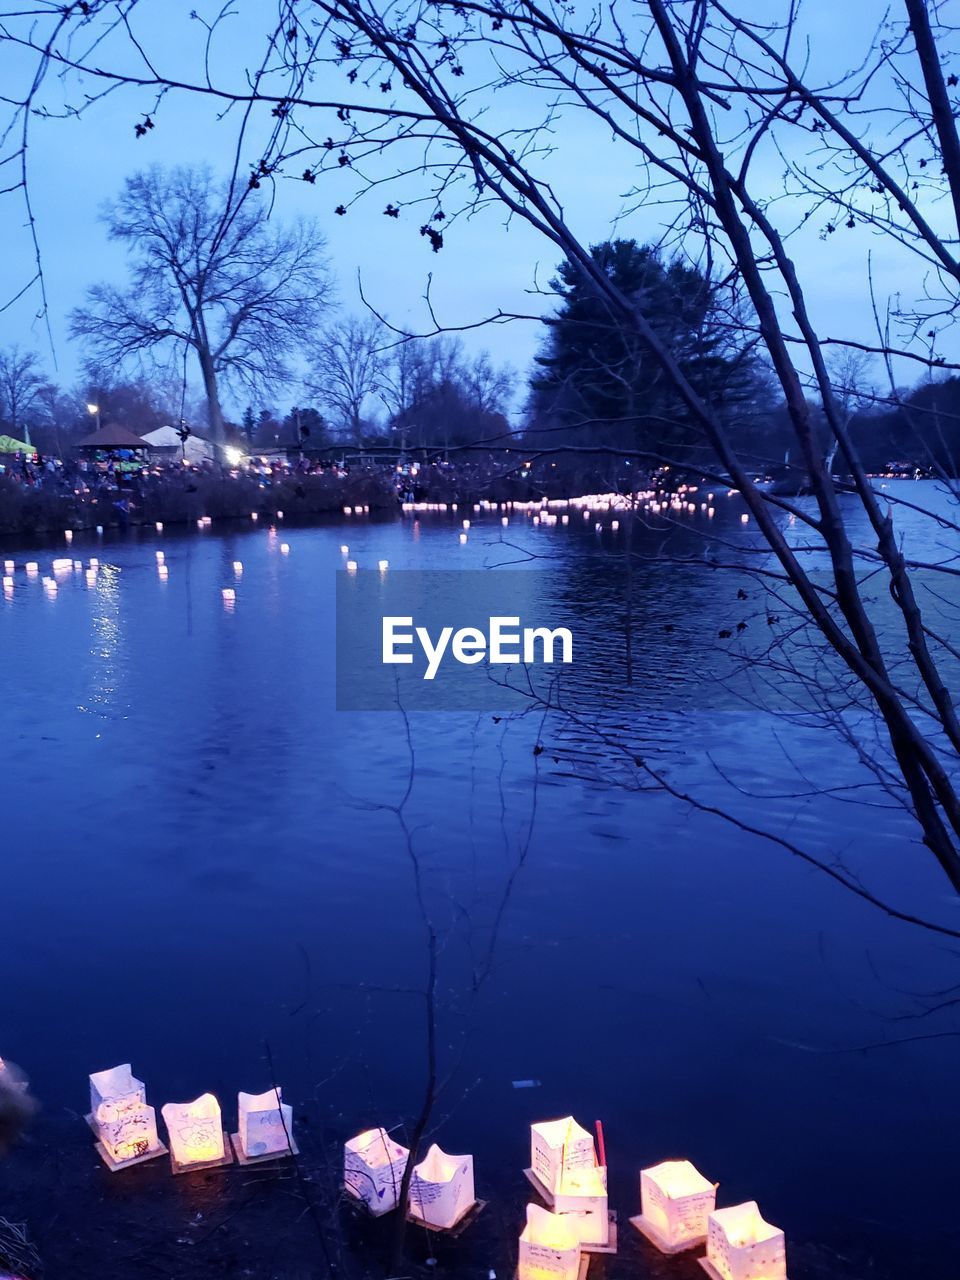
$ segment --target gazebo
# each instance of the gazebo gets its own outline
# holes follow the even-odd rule
[[[106,425],[78,442],[75,447],[83,450],[108,452],[145,450],[149,447],[143,439],[124,427],[116,424]]]

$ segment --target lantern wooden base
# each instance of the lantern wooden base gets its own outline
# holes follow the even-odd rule
[[[234,1160],[233,1152],[228,1135],[223,1132],[224,1154],[222,1158],[206,1161],[180,1164],[171,1149],[170,1156],[172,1171],[174,1175],[187,1174],[192,1172],[208,1170],[226,1166],[233,1164]]]
[[[458,1236],[470,1226],[487,1206],[487,1202],[482,1200],[476,1200],[472,1205],[468,1206],[450,1226],[438,1226],[427,1222],[422,1218],[414,1215],[408,1210],[406,1217],[407,1223],[420,1226],[433,1233],[449,1235],[454,1238]]]
[[[700,1266],[712,1280],[724,1280],[721,1274],[718,1270],[708,1258],[704,1257],[697,1260]],[[783,1280],[788,1280],[785,1276]]]
[[[109,1152],[103,1143],[99,1139],[95,1144],[95,1148],[102,1161],[111,1172],[117,1172],[152,1160],[168,1153],[168,1149],[159,1139],[156,1146],[148,1150],[145,1154],[122,1161],[116,1161]],[[88,1114],[85,1119],[92,1132],[97,1136],[98,1130],[92,1114]]]
[[[539,1178],[530,1167],[523,1170],[524,1175],[549,1208],[553,1209],[555,1202],[555,1198],[554,1194]]]
[[[704,1235],[677,1243],[672,1243],[642,1214],[629,1219],[632,1225],[651,1243],[661,1252],[668,1255],[677,1254],[704,1245],[708,1237]]]
[[[290,1146],[286,1151],[278,1152],[269,1152],[259,1156],[248,1156],[243,1151],[239,1133],[230,1135],[230,1141],[238,1164],[242,1166],[257,1166],[289,1159],[300,1154],[299,1149],[291,1134],[289,1140]]]

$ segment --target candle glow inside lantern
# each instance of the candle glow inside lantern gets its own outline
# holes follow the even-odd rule
[[[433,1143],[422,1162],[415,1166],[410,1184],[409,1201],[409,1213],[411,1217],[433,1228],[448,1230],[455,1226],[476,1204],[473,1155],[449,1155]]]
[[[224,1141],[220,1105],[212,1094],[206,1093],[192,1102],[182,1104],[170,1103],[163,1105],[161,1112],[169,1136],[173,1169],[176,1174],[192,1168],[214,1166],[232,1162],[232,1156]]]
[[[597,1167],[593,1136],[578,1124],[573,1117],[569,1116],[558,1120],[531,1124],[531,1163],[530,1170],[535,1180],[552,1195],[556,1193],[563,1175]]]
[[[385,1129],[379,1128],[362,1132],[344,1144],[344,1184],[348,1193],[363,1203],[373,1216],[379,1216],[397,1208],[400,1187],[409,1155],[409,1150],[392,1140]]]
[[[237,1156],[242,1160],[284,1157],[298,1153],[292,1135],[292,1107],[282,1102],[280,1088],[272,1088],[259,1095],[252,1095],[242,1092],[238,1093],[238,1132],[232,1139]]]
[[[708,1220],[707,1247],[706,1258],[700,1260],[703,1268],[713,1280],[787,1280],[785,1239],[783,1231],[764,1221],[755,1201],[710,1212]]]
[[[605,1247],[610,1244],[610,1222],[605,1168],[595,1166],[563,1171],[554,1196],[554,1212],[558,1215],[569,1218],[576,1231],[580,1245],[587,1247],[594,1246]]]
[[[640,1172],[641,1215],[630,1220],[662,1253],[675,1253],[703,1244],[707,1239],[709,1215],[715,1210],[716,1185],[711,1183],[687,1160],[669,1160]]]
[[[580,1243],[575,1227],[569,1220],[535,1204],[527,1206],[527,1222],[520,1237],[517,1280],[577,1280],[581,1261]]]
[[[158,1139],[155,1109],[146,1104],[144,1083],[132,1076],[131,1064],[123,1064],[89,1076],[91,1108],[88,1120],[98,1139],[97,1150],[108,1167],[112,1170],[164,1154],[167,1150]]]

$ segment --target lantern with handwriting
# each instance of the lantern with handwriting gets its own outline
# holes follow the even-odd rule
[[[786,1280],[786,1251],[783,1231],[764,1221],[755,1202],[748,1202],[711,1212],[708,1219],[707,1254],[700,1264],[714,1280]]]
[[[424,1160],[414,1168],[410,1184],[409,1205],[410,1216],[430,1227],[443,1230],[452,1228],[475,1204],[473,1157],[469,1155],[447,1155],[435,1144],[430,1147]]]
[[[569,1220],[535,1204],[527,1206],[527,1221],[520,1238],[517,1280],[577,1280],[581,1258],[579,1238],[574,1226]]]
[[[531,1124],[531,1171],[535,1178],[551,1195],[555,1193],[564,1172],[595,1168],[597,1164],[593,1136],[570,1116],[554,1121]]]
[[[610,1243],[610,1225],[605,1168],[594,1166],[573,1170],[564,1170],[554,1195],[554,1213],[569,1218],[577,1233],[581,1245],[588,1249],[592,1246],[606,1248]]]
[[[159,1142],[154,1109],[146,1104],[144,1083],[132,1076],[131,1064],[123,1064],[114,1068],[93,1074],[89,1077],[91,1105],[89,1121],[98,1139],[98,1149],[104,1161],[111,1169],[164,1154],[166,1148]]]
[[[190,1168],[211,1166],[230,1162],[232,1158],[225,1144],[219,1103],[212,1094],[206,1093],[192,1102],[181,1104],[170,1103],[163,1106],[161,1112],[169,1136],[174,1172],[181,1172]]]
[[[344,1144],[344,1184],[348,1193],[364,1204],[371,1214],[379,1216],[397,1208],[400,1187],[409,1155],[409,1150],[392,1140],[385,1129],[379,1128],[363,1132]]]
[[[631,1220],[644,1235],[664,1253],[676,1253],[702,1244],[707,1239],[708,1217],[715,1207],[716,1185],[711,1183],[687,1160],[668,1160],[640,1172],[641,1215]]]
[[[292,1137],[292,1107],[281,1102],[281,1089],[275,1088],[258,1095],[252,1095],[242,1092],[238,1093],[238,1131],[234,1145],[238,1155],[248,1159],[293,1155],[296,1151]]]

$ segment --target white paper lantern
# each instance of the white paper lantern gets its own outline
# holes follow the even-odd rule
[[[192,1102],[181,1104],[169,1103],[162,1106],[161,1113],[169,1136],[172,1158],[176,1166],[186,1167],[221,1163],[230,1157],[225,1148],[220,1106],[216,1098],[208,1092]]]
[[[746,1203],[714,1211],[708,1217],[707,1254],[703,1264],[708,1273],[723,1280],[786,1280],[786,1260],[785,1239],[783,1231],[764,1221],[755,1202]]]
[[[107,1164],[112,1167],[136,1162],[166,1152],[158,1137],[155,1110],[146,1104],[144,1083],[133,1076],[130,1063],[90,1075],[91,1110],[89,1121],[97,1137]]]
[[[552,1194],[556,1192],[563,1172],[595,1168],[597,1163],[592,1135],[578,1124],[571,1116],[559,1120],[535,1123],[531,1127],[531,1170],[536,1179]]]
[[[581,1258],[579,1239],[572,1222],[532,1203],[527,1208],[526,1225],[520,1237],[517,1280],[577,1280]]]
[[[715,1209],[716,1189],[688,1160],[669,1160],[640,1172],[641,1216],[632,1220],[641,1232],[664,1253],[675,1253],[702,1244],[707,1238],[709,1214]]]
[[[238,1141],[244,1157],[254,1159],[272,1155],[292,1155],[292,1107],[281,1102],[281,1089],[275,1088],[258,1095],[252,1095],[242,1092],[238,1093]]]
[[[554,1213],[569,1218],[577,1233],[581,1245],[606,1247],[609,1243],[609,1220],[606,1169],[594,1166],[573,1170],[566,1170],[562,1175],[554,1196]]]
[[[364,1203],[371,1213],[378,1216],[396,1208],[401,1184],[409,1155],[408,1149],[393,1141],[382,1127],[362,1132],[344,1144],[344,1183],[348,1192]]]
[[[424,1160],[414,1168],[410,1184],[409,1203],[410,1215],[429,1226],[441,1229],[451,1229],[476,1203],[474,1183],[473,1157],[469,1155],[448,1155],[435,1144],[430,1147]]]

